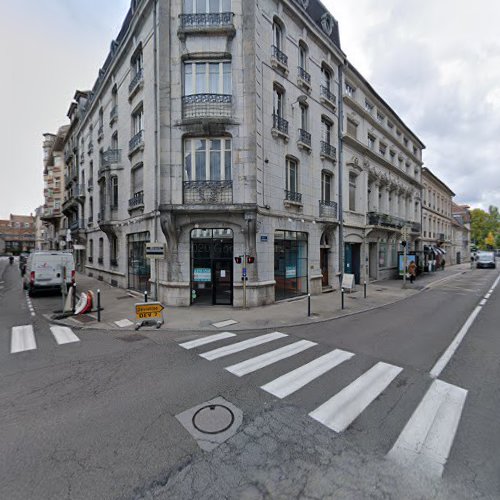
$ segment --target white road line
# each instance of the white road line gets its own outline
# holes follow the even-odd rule
[[[238,376],[242,376],[255,371],[279,361],[288,358],[318,344],[306,340],[302,340],[283,347],[239,363],[225,368],[228,371]]]
[[[210,343],[235,336],[235,333],[225,332],[221,333],[186,342],[179,345],[185,349],[191,349]]]
[[[410,466],[428,474],[440,477],[442,474],[451,449],[461,416],[467,394],[466,390],[436,379],[432,384],[401,433],[393,447],[388,454],[388,458],[406,467]]]
[[[287,336],[286,334],[278,332],[274,332],[268,334],[262,335],[258,337],[243,341],[238,343],[223,347],[201,354],[200,356],[208,360],[213,360],[218,358],[236,353],[259,345],[270,342],[277,339],[282,338]]]
[[[322,405],[308,415],[331,429],[339,433],[345,430],[388,386],[403,369],[399,367],[382,362],[379,362],[374,366]]]
[[[300,389],[315,379],[354,356],[354,354],[343,350],[334,350],[288,373],[283,375],[276,379],[262,386],[261,389],[266,391],[281,399]]]
[[[489,299],[491,295],[491,293],[487,293],[484,297],[484,299]]]
[[[50,329],[56,341],[59,345],[68,343],[79,342],[80,340],[73,332],[69,327],[61,326],[50,326]]]
[[[31,350],[33,350],[37,348],[36,342],[32,325],[24,325],[22,326],[17,326],[12,328],[11,337],[11,353],[16,353]]]
[[[484,306],[486,304],[487,300],[487,299],[484,298],[480,301],[479,306]]]

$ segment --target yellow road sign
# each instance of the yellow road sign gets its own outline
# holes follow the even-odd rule
[[[136,314],[136,319],[140,320],[149,319],[162,319],[162,312],[164,308],[162,304],[158,302],[147,302],[135,304]]]

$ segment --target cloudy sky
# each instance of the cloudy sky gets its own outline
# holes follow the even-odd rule
[[[424,161],[456,194],[457,201],[485,208],[490,204],[500,205],[500,140],[500,40],[497,23],[500,18],[500,2],[490,0],[422,0],[323,0],[339,22],[342,45],[350,60],[425,144]],[[0,41],[3,48],[3,67],[0,89],[4,118],[0,123],[0,146],[2,153],[0,168],[0,218],[8,217],[9,213],[29,213],[42,203],[42,133],[55,131],[66,122],[66,113],[76,88],[91,88],[108,51],[111,40],[116,36],[129,5],[129,0],[26,0],[15,2],[3,2],[0,20]]]

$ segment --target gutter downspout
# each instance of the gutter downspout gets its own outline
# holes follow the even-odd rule
[[[157,41],[158,35],[157,16],[158,0],[155,0],[153,12],[154,20],[154,98],[155,128],[155,158],[154,177],[155,181],[154,194],[154,227],[153,236],[154,242],[158,242],[159,202],[159,188],[161,180],[159,177],[159,167],[158,163],[159,159],[159,113],[158,109],[159,101],[158,68],[158,46]],[[155,300],[159,300],[159,272],[158,259],[154,259],[155,279]]]
[[[344,62],[338,66],[339,70],[338,75],[339,112],[338,117],[338,149],[339,153],[338,170],[338,197],[339,235],[338,239],[339,243],[339,259],[340,286],[342,285],[344,270],[344,232],[343,209],[343,70],[346,63]]]

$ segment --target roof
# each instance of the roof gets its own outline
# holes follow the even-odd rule
[[[429,168],[425,167],[422,167],[422,176],[424,177],[426,176],[431,180],[437,184],[443,189],[450,195],[453,197],[455,194],[445,183],[434,174],[432,172]]]

